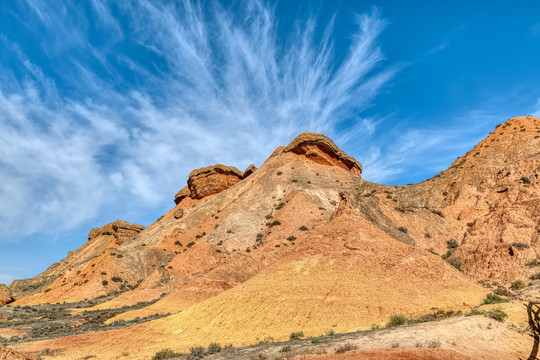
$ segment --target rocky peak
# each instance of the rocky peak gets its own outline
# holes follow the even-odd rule
[[[362,165],[356,160],[337,147],[331,139],[321,134],[315,133],[307,132],[299,135],[287,146],[281,152],[291,152],[305,157],[310,160],[314,161],[321,164],[333,166],[338,166],[347,170],[356,176],[360,176],[362,172]]]
[[[88,236],[88,240],[92,240],[98,236],[107,235],[113,235],[116,239],[116,244],[121,245],[124,241],[124,240],[132,236],[137,234],[143,230],[144,226],[123,221],[117,219],[115,222],[107,224],[99,228],[95,228],[91,230]]]
[[[190,174],[188,180],[188,187],[190,191],[190,196],[195,199],[201,199],[207,196],[219,193],[224,190],[232,186],[243,179],[243,173],[236,168],[229,166],[225,166],[221,164],[216,164],[216,165],[193,170]]]
[[[245,178],[253,173],[257,170],[257,166],[256,168],[253,164],[250,164],[246,169],[243,174],[243,178]]]

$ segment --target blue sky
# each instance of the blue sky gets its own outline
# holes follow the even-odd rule
[[[517,115],[540,115],[540,1],[447,2],[419,1],[319,1],[315,2],[209,1],[62,1],[20,0],[0,3],[0,283],[35,275],[83,244],[90,229],[118,219],[148,225],[173,206],[173,195],[184,185],[190,170],[220,162],[243,169],[252,163],[259,167],[277,146],[286,144],[303,131],[323,132],[364,165],[364,179],[389,184],[405,184],[423,181],[447,167],[489,133],[497,124]]]

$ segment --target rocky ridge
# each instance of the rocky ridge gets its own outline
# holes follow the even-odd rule
[[[406,314],[423,314],[432,307],[456,309],[479,303],[487,291],[475,283],[480,280],[492,284],[508,283],[517,279],[526,279],[538,270],[528,265],[538,258],[539,183],[539,119],[522,116],[508,121],[451,166],[433,178],[415,185],[395,186],[375,184],[361,179],[362,165],[341,150],[327,137],[312,133],[301,134],[287,146],[278,148],[259,169],[241,172],[235,168],[218,165],[192,171],[186,186],[175,197],[176,206],[156,222],[120,244],[108,230],[95,236],[87,244],[104,244],[90,262],[75,265],[74,259],[86,251],[84,246],[68,257],[71,268],[55,280],[51,290],[16,300],[19,305],[52,301],[70,301],[120,290],[128,290],[98,308],[114,308],[160,298],[147,308],[123,314],[110,320],[131,319],[157,313],[182,312],[144,327],[144,334],[154,332],[163,342],[152,344],[157,348],[170,340],[167,329],[185,328],[179,347],[184,349],[202,342],[243,340],[273,334],[279,339],[300,328],[315,334],[334,322],[340,331],[350,331],[384,321],[396,310]],[[84,340],[96,347],[115,340],[90,336]],[[277,328],[260,317],[261,305],[276,323],[289,325]],[[219,318],[220,329],[210,326],[203,329],[193,319],[210,323]],[[131,338],[137,330],[128,328],[117,336]],[[315,308],[327,310],[312,317],[310,311]],[[258,319],[258,331],[251,327],[252,319]],[[422,301],[396,301],[403,297]],[[122,282],[111,281],[111,276],[121,278]]]

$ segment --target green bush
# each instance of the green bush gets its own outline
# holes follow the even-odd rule
[[[540,278],[540,273],[537,273],[530,276],[531,281],[532,280],[539,280]]]
[[[289,241],[291,241],[291,242],[296,240],[296,237],[291,235],[292,236],[290,236],[286,239]]]
[[[526,264],[526,266],[531,267],[535,267],[540,266],[540,261],[538,259],[534,259],[530,261]]]
[[[514,242],[513,241],[512,246],[519,250],[523,250],[530,247],[530,245],[526,243],[520,242]]]
[[[312,337],[311,342],[312,344],[316,344],[321,342],[321,340],[317,337],[313,338]]]
[[[282,347],[282,348],[278,351],[282,353],[286,352],[290,352],[291,351],[291,347],[290,345],[286,345]]]
[[[173,350],[166,348],[168,349],[163,349],[156,353],[152,358],[152,360],[161,360],[170,359],[178,356],[180,354],[175,353]]]
[[[198,346],[200,347],[194,347],[190,348],[190,352],[187,357],[188,360],[196,360],[204,358],[206,354],[205,353],[206,348]]]
[[[285,206],[285,203],[281,202],[276,206],[276,210],[279,210]]]
[[[454,249],[458,247],[459,246],[458,242],[454,239],[449,239],[451,240],[446,241],[447,247],[450,249]]]
[[[387,322],[387,327],[390,327],[402,325],[406,323],[407,322],[407,318],[403,315],[400,314],[396,315],[392,315],[390,318],[388,324]]]
[[[304,333],[301,331],[297,331],[299,332],[292,332],[290,335],[290,340],[297,340],[302,338],[303,336],[304,338]]]
[[[484,300],[483,304],[492,304],[504,302],[504,300],[496,294],[491,293],[489,294],[488,294]]]
[[[481,310],[475,309],[471,309],[471,311],[470,312],[465,314],[465,316],[469,316],[484,315],[485,313],[486,312]]]
[[[103,280],[102,283],[103,286],[107,286],[108,285],[108,281],[107,280]]]
[[[495,308],[488,311],[485,315],[486,316],[500,322],[504,322],[504,321],[508,316],[503,310],[499,308]]]
[[[304,231],[308,231],[308,228],[304,225],[302,225],[299,229],[299,230]]]
[[[335,351],[336,354],[340,354],[358,349],[358,346],[352,343],[348,342],[338,347]]]
[[[222,348],[220,344],[218,343],[211,343],[208,347],[207,352],[209,353],[207,354],[212,354],[221,352]]]
[[[458,271],[463,272],[461,265],[462,265],[461,262],[460,258],[450,258],[446,260],[449,264],[456,268]]]
[[[520,279],[513,281],[511,284],[511,288],[514,290],[520,290],[526,287],[526,284],[521,280]]]
[[[500,287],[496,289],[495,288],[494,293],[497,295],[508,297],[512,295],[511,294],[509,290],[503,287]]]

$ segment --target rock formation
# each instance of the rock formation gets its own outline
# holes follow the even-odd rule
[[[339,166],[348,170],[355,175],[360,176],[362,172],[362,165],[356,160],[348,155],[336,146],[332,140],[322,134],[307,132],[299,135],[287,146],[283,150],[283,152],[293,152],[297,154],[302,155],[311,160],[322,164]]]
[[[5,285],[4,284],[0,284],[0,305],[6,305],[12,302],[15,299],[13,299],[11,290]]]
[[[188,186],[186,186],[180,190],[175,196],[174,201],[177,205],[185,198],[190,196],[190,190]]]
[[[144,226],[123,221],[117,219],[115,222],[107,224],[99,228],[95,228],[91,230],[88,236],[89,241],[99,236],[111,235],[115,237],[117,245],[120,245],[128,238],[139,233],[144,230]]]
[[[23,353],[16,351],[13,350],[8,347],[7,347],[0,345],[0,360],[37,360],[36,358],[32,357],[29,356]]]
[[[202,168],[194,170],[189,174],[188,185],[191,194],[190,196],[195,199],[201,199],[207,196],[219,193],[227,189],[243,179],[243,173],[234,167],[218,164],[216,165]]]
[[[175,210],[174,214],[173,214],[175,219],[179,219],[183,217],[184,213],[184,210],[182,208],[178,208],[180,209]]]
[[[303,330],[307,336],[318,336],[330,328],[343,332],[370,329],[372,324],[384,324],[392,314],[418,316],[430,313],[432,308],[470,311],[470,306],[480,305],[488,290],[477,283],[481,280],[495,286],[519,279],[527,283],[539,270],[540,256],[540,120],[535,118],[521,117],[508,121],[444,171],[432,178],[417,184],[398,186],[377,184],[361,179],[362,165],[340,149],[327,137],[313,133],[302,133],[288,145],[277,149],[253,175],[254,165],[242,173],[233,167],[217,165],[191,171],[187,185],[175,197],[176,206],[147,229],[119,221],[91,231],[86,245],[26,284],[27,288],[36,286],[36,294],[17,300],[15,305],[49,302],[75,301],[130,289],[95,308],[108,309],[159,299],[148,307],[127,312],[109,320],[127,320],[159,313],[174,313],[166,318],[104,334],[82,334],[68,340],[23,345],[22,349],[65,348],[65,344],[82,344],[80,349],[67,349],[64,358],[75,358],[92,349],[106,349],[108,359],[132,350],[133,344],[123,344],[122,339],[149,343],[132,358],[146,358],[167,345],[179,352],[212,340],[237,345],[257,342],[269,335],[284,341],[292,331]],[[122,278],[121,284],[111,280],[113,276]],[[181,336],[170,329],[183,329]]]
[[[246,168],[246,169],[243,174],[243,178],[245,178],[255,172],[258,169],[252,164]]]

